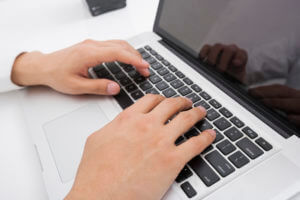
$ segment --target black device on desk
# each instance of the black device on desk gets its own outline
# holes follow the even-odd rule
[[[118,9],[125,7],[126,7],[126,0],[86,0],[87,3],[89,7],[89,9],[92,15],[95,16],[99,15],[106,12]]]

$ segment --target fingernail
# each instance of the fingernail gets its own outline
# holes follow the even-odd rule
[[[202,106],[201,106],[196,107],[199,108],[202,112],[206,113],[207,112],[205,108]]]
[[[142,59],[142,64],[146,66],[150,65],[149,64],[147,61],[143,60]]]
[[[216,133],[215,130],[211,129],[207,130],[207,131],[211,136],[216,137]]]
[[[139,71],[143,74],[148,76],[149,75],[150,75],[149,69],[142,69]]]
[[[109,83],[107,87],[107,93],[111,95],[117,94],[119,91],[119,85],[116,83],[115,83],[111,82],[113,83]]]
[[[193,104],[192,100],[190,98],[184,97],[186,99],[192,104]]]

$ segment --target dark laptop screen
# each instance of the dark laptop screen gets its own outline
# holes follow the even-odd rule
[[[216,70],[229,75],[243,83],[248,87],[248,91],[253,97],[257,98],[264,104],[280,113],[299,127],[300,123],[300,18],[299,10],[300,6],[300,0],[187,0],[162,0],[160,7],[160,14],[156,23],[156,28],[158,32],[194,56],[213,66]]]

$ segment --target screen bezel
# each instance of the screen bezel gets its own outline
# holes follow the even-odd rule
[[[286,119],[277,114],[276,112],[265,106],[256,100],[244,91],[241,89],[240,85],[236,86],[232,84],[228,81],[226,86],[220,86],[222,90],[232,88],[240,94],[236,98],[232,98],[239,102],[244,101],[243,103],[244,107],[248,107],[247,110],[248,110],[259,118],[274,129],[280,133],[283,137],[288,138],[287,135],[291,136],[294,134],[300,137],[300,130],[296,127]],[[161,17],[162,11],[165,1],[166,0],[160,0],[159,3],[156,16],[155,21],[153,28],[153,31],[163,39],[163,43],[170,47],[174,50],[181,55],[187,55],[183,57],[188,57],[190,62],[192,58],[194,64],[196,63],[198,68],[194,68],[199,72],[197,69],[202,68],[208,63],[203,63],[197,58],[199,57],[198,52],[196,52],[192,49],[187,46],[179,40],[169,34],[160,27],[159,26],[159,22]],[[213,77],[215,75],[218,77],[218,73],[214,71]],[[249,106],[245,106],[245,102],[249,102],[250,100]],[[268,116],[273,118],[265,119],[264,115]],[[253,107],[253,102],[250,101],[255,101],[254,104],[258,105]],[[281,125],[276,124],[276,121],[281,123]],[[267,120],[272,123],[267,123],[266,120]],[[221,76],[216,80],[220,80]],[[280,130],[279,132],[278,127]]]

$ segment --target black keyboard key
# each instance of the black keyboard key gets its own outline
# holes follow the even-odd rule
[[[111,63],[105,63],[107,67],[113,74],[117,74],[117,73],[121,72],[121,70],[119,66],[114,62],[109,62]]]
[[[209,94],[204,91],[200,93],[200,96],[204,98],[206,100],[212,99],[211,98],[211,96]]]
[[[208,104],[203,100],[199,102],[194,105],[196,107],[201,106],[205,108],[207,111],[210,107],[210,105]]]
[[[194,103],[198,102],[201,98],[196,94],[194,93],[190,94],[186,97],[188,98]]]
[[[178,71],[175,73],[179,78],[184,78],[185,76],[182,72]]]
[[[142,75],[138,74],[140,73],[135,70],[133,70],[129,72],[128,74],[131,78],[135,79],[134,78],[141,76]]]
[[[167,68],[169,68],[169,70],[173,71],[171,72],[176,72],[177,70],[177,68],[175,66],[171,65]]]
[[[227,158],[236,166],[234,167],[240,168],[244,166],[248,163],[249,163],[249,159],[243,154],[239,151],[238,151],[234,153]]]
[[[176,79],[176,78],[173,74],[170,73],[168,74],[163,77],[167,82],[170,82]]]
[[[161,63],[156,62],[150,66],[155,70],[157,70],[163,67],[163,65],[159,64]]]
[[[215,169],[222,177],[226,177],[227,176],[236,170],[234,168],[218,151],[213,151],[205,156],[205,158]]]
[[[220,115],[220,114],[212,108],[213,109],[211,109],[207,111],[207,116],[206,114],[207,119],[211,120],[209,121],[213,121],[221,116]]]
[[[158,55],[158,54],[155,50],[151,49],[153,50],[150,50],[150,53],[154,56]]]
[[[153,49],[148,45],[147,44],[144,48],[149,51]]]
[[[141,55],[143,59],[147,59],[152,56],[148,53],[146,52],[142,53]]]
[[[131,84],[133,82],[128,78],[127,77],[121,80],[120,81],[121,85],[124,86]]]
[[[119,80],[126,78],[127,78],[126,74],[121,71],[122,72],[120,72],[116,74],[115,73],[115,77],[118,81]]]
[[[154,84],[155,84],[163,80],[158,76],[156,75],[152,76],[148,79]]]
[[[187,133],[186,132],[184,136],[188,139],[192,137],[200,135],[199,134],[199,132],[194,128],[190,129]]]
[[[103,67],[104,68],[99,69],[96,71],[95,72],[98,78],[105,78],[110,75],[108,71]]]
[[[230,120],[233,124],[239,128],[243,127],[245,124],[240,120],[236,117],[231,118]]]
[[[123,109],[125,109],[130,106],[134,103],[124,90],[121,90],[119,94],[115,96],[114,97],[118,103],[121,107]]]
[[[175,144],[177,146],[183,143],[185,139],[183,136],[180,136],[176,139]]]
[[[243,138],[243,135],[237,128],[233,127],[231,128],[224,132],[224,133],[231,141],[235,141],[241,138],[242,136]]]
[[[246,135],[252,139],[256,138],[258,135],[258,134],[251,129],[252,128],[246,127],[241,130],[246,134]]]
[[[223,117],[219,119],[214,122],[214,124],[218,129],[222,131],[230,127],[231,125],[231,123]]]
[[[137,88],[138,87],[134,84],[131,84],[125,87],[126,91],[130,93],[136,90]]]
[[[146,94],[159,94],[159,92],[154,88],[152,88],[148,90],[147,89]]]
[[[149,63],[151,65],[156,62],[157,62],[153,57],[149,57],[144,60]]]
[[[161,69],[160,69],[156,72],[159,74],[162,76],[163,76],[169,73],[169,70],[167,68],[163,68]]]
[[[132,97],[136,100],[137,100],[142,97],[144,96],[143,92],[139,91],[141,90],[137,90],[132,93],[131,94]]]
[[[215,148],[211,145],[209,146],[202,152],[201,153],[201,154],[205,154],[213,150]]]
[[[105,68],[104,65],[100,64],[102,65],[95,66],[93,69],[94,72],[97,72]]]
[[[230,142],[228,142],[230,141],[226,139],[224,140],[215,146],[225,155],[227,155],[236,150],[236,147]]]
[[[145,49],[141,48],[140,47],[137,51],[141,54],[145,52]]]
[[[210,100],[209,102],[213,107],[217,109],[221,107],[222,106],[219,102],[214,99]]]
[[[180,186],[184,192],[187,196],[189,198],[190,198],[194,197],[197,193],[194,188],[193,188],[189,182],[186,182],[184,183]]]
[[[224,107],[219,110],[221,114],[227,118],[234,116],[233,115],[229,110]]]
[[[190,89],[186,86],[185,86],[181,88],[177,91],[183,96],[185,96],[191,93],[193,91]]]
[[[266,151],[268,151],[272,149],[273,148],[271,144],[269,143],[264,139],[260,137],[261,138],[258,138],[255,142],[262,148]]]
[[[213,143],[217,143],[223,139],[225,137],[217,130],[215,130],[216,134],[216,137]]]
[[[177,89],[183,86],[185,84],[183,82],[178,79],[176,81],[175,79],[172,83],[171,81],[171,86],[176,89]]]
[[[144,82],[146,80],[145,77],[141,76],[137,76],[139,77],[134,78],[135,83],[139,84]]]
[[[169,98],[177,94],[176,93],[172,88],[171,88],[169,88],[163,91],[163,95],[167,98]]]
[[[164,58],[160,55],[156,55],[155,57],[160,61],[164,60]]]
[[[155,72],[151,69],[149,69],[150,75],[150,76],[154,76],[155,74]]]
[[[186,78],[183,79],[184,82],[188,85],[192,85],[193,83],[193,81],[186,77]]]
[[[124,66],[123,69],[127,72],[129,72],[136,69],[132,66],[130,65],[126,65],[128,66]]]
[[[186,166],[180,171],[180,172],[175,180],[178,184],[179,183],[185,180],[193,175],[192,171]]]
[[[170,64],[167,60],[163,60],[162,62],[165,66],[169,66]]]
[[[190,166],[193,170],[203,182],[208,187],[214,184],[220,180],[220,179],[218,176],[211,168],[200,156],[196,156],[196,157],[192,159],[189,163]]]
[[[144,91],[148,90],[148,89],[152,88],[152,84],[148,81],[146,81],[140,84],[140,88]]]
[[[257,146],[249,139],[245,137],[245,138],[242,139],[237,142],[236,145],[248,156],[252,159],[255,159],[263,154],[263,151]]]
[[[211,129],[214,127],[206,120],[202,120],[200,121],[195,125],[201,132],[207,130],[207,129]]]
[[[194,91],[198,93],[202,91],[202,89],[196,84],[192,85],[191,87]]]
[[[169,87],[167,83],[163,81],[159,82],[157,85],[156,83],[156,87],[161,91],[164,90]]]

